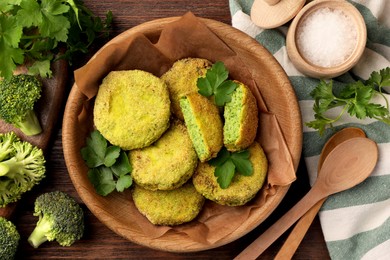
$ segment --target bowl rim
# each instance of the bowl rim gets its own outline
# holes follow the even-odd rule
[[[367,31],[365,22],[363,17],[355,6],[346,1],[334,0],[315,0],[304,6],[293,20],[288,30],[286,40],[286,46],[288,55],[293,64],[296,66],[299,71],[306,75],[318,78],[332,78],[340,75],[346,72],[357,64],[363,53],[365,48],[367,37]],[[319,9],[328,7],[342,10],[351,17],[356,25],[358,34],[357,38],[357,42],[351,55],[342,63],[336,66],[330,67],[324,67],[313,64],[306,59],[301,53],[296,43],[296,33],[300,23],[306,16]]]
[[[135,243],[159,250],[175,252],[195,252],[215,248],[229,243],[240,238],[248,233],[255,228],[271,214],[277,207],[284,197],[289,189],[290,185],[276,187],[274,195],[263,206],[267,211],[262,215],[250,220],[242,225],[233,233],[214,243],[206,245],[201,243],[195,242],[186,246],[182,244],[164,240],[154,239],[146,241],[138,236],[141,234],[130,234],[126,228],[120,227],[116,224],[115,216],[110,212],[102,210],[101,205],[97,205],[94,200],[98,195],[94,192],[89,191],[86,186],[80,183],[79,165],[78,163],[82,162],[81,155],[77,154],[77,146],[75,143],[74,131],[81,127],[76,125],[76,121],[71,117],[77,116],[80,111],[82,105],[87,99],[78,89],[75,83],[70,92],[65,109],[63,121],[62,135],[64,156],[67,168],[72,182],[78,194],[89,209],[102,223],[117,234]],[[228,39],[235,42],[250,43],[241,45],[245,52],[254,52],[254,56],[263,55],[267,55],[266,59],[270,60],[275,71],[275,79],[278,80],[278,86],[285,91],[285,96],[290,98],[289,110],[294,112],[287,115],[280,115],[283,120],[291,120],[295,125],[282,130],[287,134],[286,142],[291,154],[295,171],[297,170],[300,159],[302,148],[302,130],[301,115],[295,93],[285,72],[275,58],[262,46],[255,40],[246,34],[226,24],[210,19],[204,18],[200,18],[207,26],[210,29],[220,37],[231,37]],[[157,31],[161,31],[164,26],[180,18],[181,17],[169,17],[153,20],[136,26],[120,34],[106,44],[112,43],[126,37],[130,34],[141,33],[145,34],[147,37]],[[173,240],[178,236],[173,235],[169,238]]]
[[[266,29],[270,29],[275,28],[287,23],[289,21],[294,18],[304,5],[306,1],[304,0],[282,0],[284,1],[277,0],[272,3],[268,3],[264,0],[254,0],[250,13],[250,15],[252,22],[261,28]]]

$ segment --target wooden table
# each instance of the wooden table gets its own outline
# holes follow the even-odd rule
[[[194,253],[174,253],[157,251],[130,242],[117,235],[102,224],[82,203],[69,178],[63,155],[61,138],[62,114],[60,114],[57,127],[49,151],[47,159],[47,177],[40,185],[23,197],[12,218],[19,230],[22,237],[17,259],[148,259],[231,259],[239,253],[305,194],[309,188],[309,184],[305,164],[301,162],[297,173],[298,179],[291,187],[286,197],[278,208],[263,224],[239,240],[215,249]],[[158,18],[182,15],[188,11],[192,11],[197,16],[218,20],[227,24],[232,24],[227,0],[199,1],[183,0],[179,1],[167,0],[163,1],[147,0],[84,0],[85,4],[96,14],[102,17],[110,9],[114,15],[114,29],[112,37],[138,24]],[[61,190],[76,198],[82,205],[85,211],[86,218],[86,230],[83,238],[70,247],[61,247],[55,242],[47,242],[37,249],[33,249],[26,240],[36,224],[37,218],[32,215],[34,200],[38,194],[55,190]],[[293,259],[325,259],[329,258],[318,219],[317,217]],[[272,259],[282,244],[287,234],[285,234],[262,255],[260,259]],[[73,70],[82,65],[90,58],[86,56],[74,65],[69,72],[68,93],[73,83]],[[65,106],[66,96],[64,96],[63,106]],[[93,49],[91,55],[97,49]]]

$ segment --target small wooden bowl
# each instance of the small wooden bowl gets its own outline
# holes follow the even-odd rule
[[[317,78],[332,78],[340,75],[346,72],[354,66],[359,60],[364,51],[367,37],[366,25],[362,16],[358,10],[351,4],[346,1],[334,0],[315,0],[304,7],[297,15],[292,22],[287,34],[286,44],[288,55],[290,59],[297,69],[305,75]],[[305,18],[322,8],[328,8],[332,10],[340,10],[352,20],[356,28],[357,35],[354,49],[347,59],[337,65],[329,67],[321,66],[311,63],[304,55],[301,51],[297,43],[297,32]]]
[[[236,240],[255,228],[268,217],[279,204],[289,190],[289,185],[283,186],[275,186],[275,191],[266,198],[266,202],[242,222],[238,228],[231,233],[221,236],[219,240],[209,244],[201,243],[180,232],[168,232],[162,237],[157,238],[145,233],[143,224],[144,218],[136,209],[129,190],[122,193],[113,193],[105,197],[98,195],[95,191],[87,177],[87,169],[80,153],[92,124],[91,122],[80,125],[78,118],[80,112],[88,98],[74,85],[70,93],[66,106],[64,115],[62,136],[65,161],[72,181],[79,195],[86,205],[99,220],[116,233],[133,242],[156,249],[175,252],[188,252],[199,251],[214,248]],[[297,100],[293,89],[284,71],[270,53],[253,39],[242,32],[228,25],[212,20],[200,18],[208,28],[227,44],[244,61],[257,84],[259,90],[270,112],[276,116],[292,159],[293,166],[296,171],[300,159],[302,144],[302,134],[301,119]],[[158,39],[163,28],[168,24],[179,19],[179,16],[151,21],[132,28],[113,39],[108,44],[119,43],[123,37],[141,33],[151,40]],[[198,224],[189,222],[190,228],[196,229]],[[278,161],[271,162],[278,166]],[[91,119],[93,115],[85,115]]]

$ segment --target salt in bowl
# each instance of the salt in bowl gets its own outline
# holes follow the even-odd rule
[[[340,75],[351,69],[359,60],[364,50],[366,42],[367,36],[366,26],[363,18],[359,11],[351,4],[346,1],[334,0],[315,0],[304,7],[293,20],[288,32],[286,42],[287,52],[290,59],[297,69],[305,75],[317,78],[332,78]]]

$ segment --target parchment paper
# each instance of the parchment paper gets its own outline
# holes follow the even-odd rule
[[[85,115],[91,116],[91,110],[93,99],[97,92],[101,81],[110,71],[118,70],[141,69],[152,73],[156,76],[160,76],[169,69],[176,60],[188,57],[198,57],[207,59],[213,62],[222,61],[229,70],[229,76],[248,85],[256,95],[260,112],[259,117],[259,131],[257,139],[265,150],[269,163],[269,168],[266,182],[262,189],[254,199],[245,205],[236,207],[222,206],[210,201],[206,201],[204,208],[198,217],[189,223],[173,227],[161,226],[154,226],[134,208],[130,209],[137,218],[135,228],[138,232],[142,232],[153,238],[160,238],[171,232],[178,232],[187,236],[197,242],[207,244],[212,244],[232,233],[249,217],[257,212],[274,193],[276,185],[285,186],[295,180],[295,171],[289,151],[275,116],[269,113],[254,80],[240,57],[216,35],[199,19],[191,13],[187,13],[178,20],[166,25],[163,29],[157,42],[153,43],[143,34],[120,35],[120,41],[110,42],[106,45],[83,67],[74,72],[76,84],[80,91],[89,98],[79,116],[80,125],[90,122]]]

